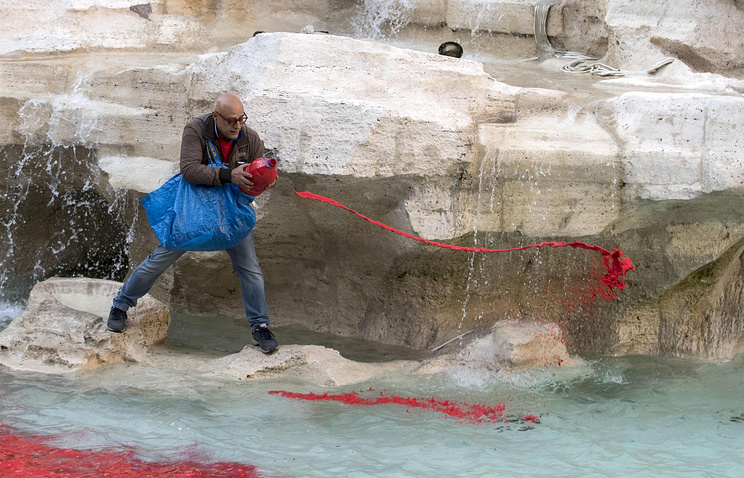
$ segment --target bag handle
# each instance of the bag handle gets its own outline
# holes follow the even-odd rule
[[[209,138],[205,138],[205,140],[207,147],[208,165],[215,167],[228,168],[221,160],[214,144]],[[206,128],[206,124],[201,118],[197,117],[195,119],[199,120],[202,124],[203,132]]]

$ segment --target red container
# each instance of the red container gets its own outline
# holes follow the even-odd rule
[[[242,192],[255,197],[261,194],[277,177],[277,160],[272,150],[263,155],[263,157],[255,160],[245,166],[245,171],[252,175],[253,186],[248,191],[241,189]]]

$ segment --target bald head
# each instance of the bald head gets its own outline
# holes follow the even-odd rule
[[[242,103],[238,97],[234,95],[230,94],[221,94],[217,99],[215,105],[215,110],[225,115],[226,110],[240,109],[242,114],[243,107]]]
[[[240,132],[242,124],[245,120],[245,116],[243,104],[237,96],[230,94],[223,94],[217,98],[213,115],[220,137],[224,139],[233,139],[237,138]]]

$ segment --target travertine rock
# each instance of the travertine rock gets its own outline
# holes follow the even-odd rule
[[[651,300],[629,310],[619,325],[620,340],[613,350],[617,353],[659,353],[713,360],[727,359],[744,352],[744,253],[744,241],[739,240],[717,260],[699,268],[673,287],[666,291],[656,300]]]
[[[603,58],[606,63],[624,70],[643,70],[649,68],[664,57],[677,58],[695,72],[706,72],[740,78],[744,70],[744,41],[740,35],[741,27],[744,22],[744,7],[741,2],[725,0],[700,1],[694,0],[660,1],[626,0],[611,0],[604,2],[587,2],[579,0],[566,0],[563,5],[565,34],[564,41],[569,49]]]
[[[143,0],[95,0],[88,2],[19,2],[14,0],[4,2],[3,35],[0,41],[0,55],[13,55],[33,53],[59,53],[86,50],[144,50],[158,47],[169,50],[191,50],[206,51],[215,44],[212,37],[202,23],[193,18],[175,14],[165,15],[142,8]],[[32,22],[34,29],[27,28]]]
[[[127,329],[122,333],[114,333],[107,330],[105,323],[113,298],[121,287],[119,282],[82,278],[53,278],[37,284],[31,292],[26,309],[0,333],[0,363],[12,368],[45,372],[61,372],[96,368],[103,365],[120,362],[147,363],[149,346],[165,338],[170,321],[170,314],[167,306],[147,296],[143,297],[136,307],[128,311]]]
[[[494,372],[524,370],[555,366],[573,365],[580,363],[581,359],[570,357],[565,344],[564,332],[557,324],[525,320],[504,320],[496,323],[489,333],[472,341],[459,352],[442,355],[424,363],[416,370],[416,374],[426,374],[455,369],[467,369],[473,371],[490,371]]]
[[[207,366],[213,375],[227,375],[243,380],[283,377],[291,377],[326,387],[343,386],[368,380],[385,373],[404,373],[414,368],[415,362],[401,361],[374,363],[360,363],[343,358],[338,351],[320,346],[281,345],[278,350],[269,355],[261,353],[255,346],[247,346],[239,353],[211,361]]]
[[[621,160],[624,171],[623,179],[635,194],[648,199],[688,199],[704,193],[719,191],[744,191],[744,140],[737,134],[732,134],[741,123],[744,110],[744,97],[698,94],[631,92],[607,101],[605,106],[614,110],[612,126],[618,144],[622,145]]]
[[[551,311],[534,301],[536,293],[562,280],[569,283],[590,273],[591,254],[555,252],[480,258],[427,249],[326,205],[296,199],[293,187],[329,196],[370,217],[421,237],[466,245],[496,243],[504,247],[557,239],[577,239],[623,249],[638,265],[620,302],[601,310],[602,319],[575,329],[578,347],[600,352],[634,341],[627,349],[722,356],[733,351],[708,353],[704,346],[675,345],[676,334],[659,335],[654,344],[652,330],[692,314],[692,303],[682,302],[676,316],[660,315],[654,301],[699,268],[718,260],[744,235],[739,199],[744,189],[744,147],[738,131],[744,119],[740,26],[743,2],[609,0],[604,2],[566,1],[552,8],[548,28],[569,49],[591,54],[627,71],[626,78],[605,80],[559,72],[564,60],[554,59],[538,64],[501,61],[532,56],[535,44],[528,31],[534,0],[460,1],[422,0],[408,3],[399,38],[420,51],[317,32],[346,23],[347,30],[358,5],[348,1],[230,2],[172,0],[145,5],[135,0],[96,0],[77,4],[13,0],[3,6],[7,34],[0,42],[0,53],[14,61],[0,61],[0,137],[10,171],[19,157],[31,165],[59,150],[59,170],[72,173],[59,187],[74,188],[68,198],[95,197],[98,214],[115,228],[87,227],[81,237],[109,246],[133,235],[132,267],[156,245],[134,202],[173,175],[182,127],[190,117],[209,111],[217,94],[231,90],[243,98],[251,125],[280,156],[280,184],[259,200],[256,242],[267,282],[272,318],[278,323],[303,323],[313,329],[419,347],[433,347],[484,318],[548,315]],[[152,291],[155,296],[192,312],[243,315],[237,282],[225,253],[186,254]],[[18,208],[8,193],[0,201],[24,236],[14,257],[27,270],[37,266],[35,255],[49,235],[27,232],[53,228],[48,197],[28,199]],[[462,40],[467,54],[461,60],[435,55],[437,44],[445,38]],[[111,221],[103,196],[120,205],[125,188],[130,202],[126,218]],[[35,168],[28,180],[37,185],[52,184],[51,198],[62,191],[48,176],[55,168]],[[652,74],[646,70],[666,55],[676,60]],[[267,33],[251,38],[253,31],[300,30],[316,34]],[[699,326],[687,331],[705,344],[711,338]],[[710,294],[724,294],[725,311],[737,302],[732,295],[711,289]],[[216,290],[204,289],[205,276],[226,287]],[[96,160],[86,168],[79,165],[83,152]],[[9,174],[2,186],[13,189],[17,178]],[[72,255],[71,247],[59,252],[60,258]],[[98,239],[99,231],[119,234]],[[21,28],[33,19],[36,29]]]

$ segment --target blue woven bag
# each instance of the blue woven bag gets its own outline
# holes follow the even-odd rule
[[[255,225],[256,217],[251,203],[254,198],[241,192],[237,186],[230,183],[220,186],[194,185],[183,179],[180,172],[167,181],[164,185],[142,198],[141,202],[146,212],[149,223],[160,242],[167,250],[206,251],[224,250],[236,246],[248,235]],[[207,139],[209,166],[226,168],[219,159],[214,144]]]

